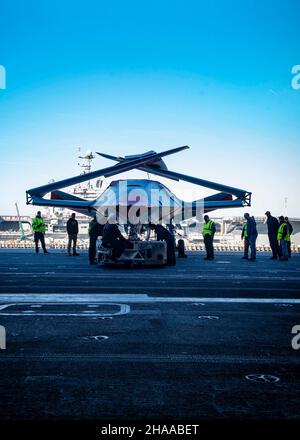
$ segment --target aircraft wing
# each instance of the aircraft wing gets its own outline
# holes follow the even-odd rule
[[[27,199],[27,204],[36,204],[50,206],[49,200],[45,201],[42,197],[49,192],[57,190],[66,187],[102,176],[109,177],[138,167],[143,165],[155,163],[163,157],[176,153],[184,149],[188,148],[188,146],[184,146],[164,151],[160,153],[151,152],[138,156],[138,158],[131,159],[113,166],[98,170],[89,173],[83,174],[59,181],[51,183],[38,187],[30,189],[26,191]],[[72,206],[78,206],[83,203],[87,203],[91,204],[91,202],[74,201]],[[63,202],[60,204],[54,206],[63,206]],[[59,204],[59,201],[55,202]]]
[[[64,207],[85,215],[93,216],[93,212],[96,210],[92,206],[94,200],[85,200],[68,193],[61,191],[57,190],[51,192],[51,199],[47,201],[47,206],[60,207]]]
[[[152,164],[148,164],[145,166],[140,166],[138,169],[170,179],[178,181],[180,180],[222,192],[204,199],[207,203],[207,209],[210,205],[212,208],[210,210],[227,207],[246,206],[250,206],[251,200],[251,193],[245,190],[198,178],[176,172],[170,170],[157,167]],[[96,153],[106,158],[120,162],[127,162],[129,159],[109,155],[102,153]],[[240,202],[231,199],[233,194]],[[216,206],[215,209],[211,206]],[[231,196],[229,199],[228,196]]]
[[[141,170],[142,171],[164,177],[163,171],[167,170],[167,168],[162,160],[158,161],[160,162],[153,163],[152,165],[146,165],[137,167],[137,169]],[[113,160],[120,163],[121,162],[125,162],[129,160],[132,160],[127,157],[123,158],[124,157],[118,157],[110,155],[103,153],[97,152],[95,153],[107,159]],[[179,181],[179,179],[175,177],[167,177],[172,180]],[[181,147],[184,148],[189,148],[187,147]]]

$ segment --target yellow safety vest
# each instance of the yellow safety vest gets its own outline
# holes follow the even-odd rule
[[[248,235],[247,224],[246,222],[243,226],[244,234],[244,238],[248,238]]]
[[[202,235],[204,236],[209,235],[213,235],[212,231],[212,227],[214,223],[212,220],[209,220],[206,224],[206,221],[203,226]]]
[[[284,238],[285,241],[290,241],[290,237],[289,230],[287,223],[283,223],[281,224],[280,224],[277,235],[277,240],[281,240],[282,238],[284,226],[288,227],[287,228],[287,233],[285,237]]]
[[[45,233],[45,229],[46,229],[44,220],[42,219],[44,218],[35,217],[32,221],[32,228],[34,232],[36,232]]]

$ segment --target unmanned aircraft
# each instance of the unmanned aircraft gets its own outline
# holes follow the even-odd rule
[[[250,206],[251,200],[251,193],[245,190],[201,179],[169,170],[162,158],[189,148],[187,145],[157,153],[153,150],[142,154],[118,157],[102,153],[96,153],[103,157],[117,162],[115,165],[27,190],[27,204],[67,208],[91,216],[97,215],[97,220],[104,223],[112,212],[116,214],[116,219],[119,224],[141,224],[162,222],[166,223],[179,222],[213,210],[220,209]],[[136,169],[172,180],[183,181],[218,191],[216,194],[190,202],[183,201],[178,198],[164,185],[158,181],[147,179],[128,179],[112,181],[99,197],[93,200],[85,200],[62,191],[60,189],[99,177],[111,177],[132,169]],[[49,199],[43,198],[47,193],[51,193]]]

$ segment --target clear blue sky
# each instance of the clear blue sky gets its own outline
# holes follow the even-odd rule
[[[0,14],[0,64],[7,69],[7,89],[0,91],[0,135],[1,197],[0,214],[14,213],[14,202],[18,200],[21,213],[34,212],[25,205],[25,189],[46,183],[50,178],[61,179],[77,173],[76,147],[116,154],[134,154],[142,150],[161,149],[188,144],[191,149],[167,160],[168,165],[175,170],[253,191],[253,205],[250,212],[259,215],[270,209],[277,215],[283,213],[284,197],[288,197],[288,215],[300,216],[299,194],[300,142],[300,91],[291,88],[291,67],[300,63],[299,24],[300,6],[299,1],[184,1],[62,1],[16,1],[2,0]],[[186,185],[164,182],[180,196],[190,200],[211,192]],[[99,158],[95,166],[106,166],[109,162]],[[242,209],[217,213],[239,215]],[[132,172],[128,176],[142,177],[142,173]]]

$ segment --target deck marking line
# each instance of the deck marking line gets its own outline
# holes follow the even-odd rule
[[[21,303],[31,305],[32,303],[37,304],[71,304],[69,303],[78,304],[89,304],[93,303],[97,304],[106,303],[122,305],[127,305],[127,303],[202,303],[249,303],[270,304],[283,303],[300,304],[300,298],[261,298],[221,297],[153,297],[146,294],[0,294],[0,310],[12,305],[17,305]]]

